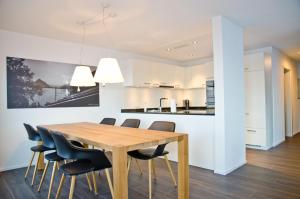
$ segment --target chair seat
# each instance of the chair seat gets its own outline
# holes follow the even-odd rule
[[[43,152],[53,150],[55,150],[42,145],[36,145],[38,146],[31,147],[31,150],[34,152]]]
[[[94,171],[95,167],[94,166],[91,162],[92,161],[86,160],[79,160],[65,164],[61,166],[60,167],[60,171],[66,175],[70,175],[70,176],[83,174],[88,173]]]
[[[156,149],[150,148],[148,149],[144,149],[136,150],[128,152],[128,155],[134,158],[143,160],[147,160],[155,158],[161,156],[163,156],[169,153],[168,151],[162,151],[164,152],[158,155],[156,155],[154,154]]]
[[[79,142],[74,140],[71,140],[70,143],[75,146],[83,148],[85,147]]]
[[[51,161],[61,161],[65,159],[61,157],[59,156],[58,156],[56,152],[52,152],[54,153],[50,153],[45,155],[45,159]]]

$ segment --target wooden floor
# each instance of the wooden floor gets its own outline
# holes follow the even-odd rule
[[[279,146],[269,151],[247,150],[247,157],[248,164],[235,171],[229,175],[225,176],[216,175],[211,171],[194,167],[190,168],[190,198],[202,198],[206,199],[215,198],[225,199],[242,198],[270,198],[274,199],[291,198],[300,198],[300,133],[293,138],[288,140]],[[25,169],[18,169],[0,173],[0,199],[6,199],[46,198],[47,194],[47,186],[49,182],[50,171],[42,189],[41,193],[36,193],[37,185],[31,187],[29,182],[24,180],[23,176]],[[173,199],[177,198],[177,191],[174,187],[164,164],[161,160],[157,160],[156,165],[157,179],[153,186],[153,198],[164,199]],[[140,176],[137,171],[135,163],[133,161],[129,181],[129,199],[140,199],[148,197],[147,164],[141,162],[143,169],[144,175]],[[96,196],[88,190],[88,186],[84,177],[80,177],[77,181],[74,198],[103,198],[111,198],[104,172],[98,179],[99,196]],[[69,190],[69,180],[67,180],[62,193],[62,198],[67,198]],[[54,188],[55,192],[58,184],[59,177],[56,177]],[[36,185],[39,181],[41,174],[38,175]],[[176,165],[172,164],[175,172],[176,170]],[[30,180],[32,173],[29,173]]]

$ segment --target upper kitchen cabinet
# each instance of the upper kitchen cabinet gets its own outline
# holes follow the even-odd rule
[[[150,87],[153,83],[153,79],[152,78],[154,73],[153,66],[152,68],[153,63],[143,60],[131,59],[133,60],[128,60],[128,65],[126,69],[126,74],[124,78],[125,78],[124,85],[126,86],[145,87]]]
[[[139,87],[150,87],[169,86],[177,88],[184,88],[184,68],[179,66],[168,64],[138,59],[131,59],[127,68],[124,85],[126,86]]]
[[[165,86],[174,86],[174,88],[184,88],[184,68],[179,66],[162,63],[157,63],[153,66],[155,73],[153,78],[156,85]]]
[[[185,73],[185,86],[187,89],[200,88],[205,88],[206,86],[206,81],[209,80],[213,80],[213,62],[208,62],[206,63],[194,66],[190,66],[186,68]]]

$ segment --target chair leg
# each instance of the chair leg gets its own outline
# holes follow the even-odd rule
[[[69,199],[73,199],[73,197],[75,186],[76,180],[76,176],[72,176],[71,178],[71,182],[69,195]]]
[[[65,176],[66,175],[62,174],[58,189],[56,195],[55,199],[58,199],[61,193],[61,190],[63,185],[65,181]]]
[[[34,171],[32,179],[31,186],[33,186],[36,174],[38,167],[40,157],[41,153],[39,152],[38,151],[38,156]]]
[[[52,173],[50,182],[49,187],[47,199],[50,199],[52,188],[54,180],[55,174],[57,168],[56,164],[57,166],[58,162],[56,160],[53,165]]]
[[[57,165],[57,170],[59,170],[59,162],[57,162],[56,167]]]
[[[175,187],[177,187],[177,185],[176,180],[174,175],[170,164],[168,159],[167,155],[164,155],[164,158],[169,171],[173,181]]]
[[[109,169],[105,169],[105,171],[108,183],[112,197],[113,199],[114,197],[114,192],[111,180],[110,176]]]
[[[34,151],[30,160],[29,164],[25,173],[25,179],[26,179],[30,168],[32,164],[33,158],[34,160],[35,153]]]
[[[151,176],[152,170],[152,160],[150,160],[152,159],[148,160],[148,166],[149,180],[148,178],[149,186],[149,199],[153,198],[152,197],[152,174]]]
[[[99,171],[99,179],[101,182],[101,171]]]
[[[129,157],[128,160],[128,166],[127,171],[127,175],[129,175],[129,173],[131,165],[132,157]]]
[[[95,173],[93,170],[92,175],[93,180],[94,188],[95,195],[99,194],[98,193],[97,185],[96,180]]]
[[[86,177],[88,185],[90,191],[92,191],[92,187],[89,175],[90,174],[86,173]]]
[[[45,176],[47,172],[50,161],[48,160],[47,162],[44,170],[42,176],[38,189],[38,192],[40,192],[41,187],[43,183]]]
[[[144,174],[143,173],[140,165],[137,159],[135,159],[135,161],[140,172],[140,175]]]
[[[154,177],[155,181],[156,180],[156,176],[155,163],[153,158],[152,160],[152,170]]]

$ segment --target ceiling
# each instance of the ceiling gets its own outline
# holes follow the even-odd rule
[[[106,20],[106,28],[100,23],[95,23],[87,26],[86,33],[86,44],[132,52],[155,57],[165,58],[181,62],[189,61],[212,56],[212,44],[211,17],[219,15],[223,15],[245,28],[245,49],[253,49],[268,46],[274,46],[296,60],[300,61],[300,0],[173,0],[107,0],[103,1],[97,0],[53,0],[49,1],[41,0],[0,0],[0,29],[2,29],[56,39],[75,42],[80,42],[82,32],[77,22],[96,17],[101,11],[101,4],[106,3],[110,4],[109,12],[117,13],[115,17]]]

